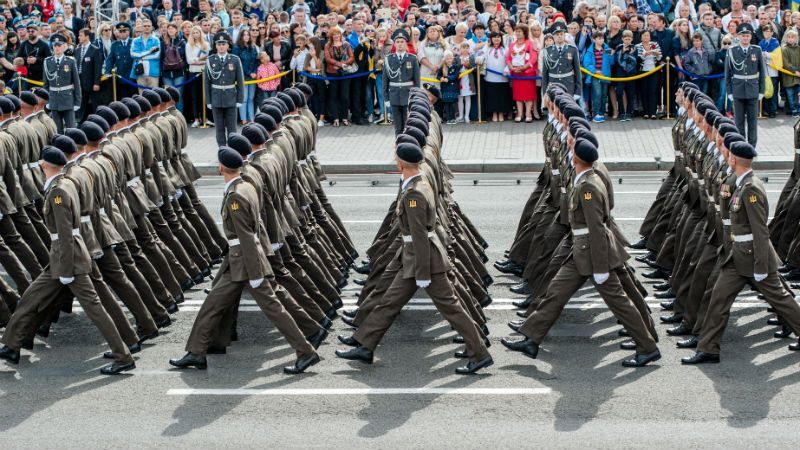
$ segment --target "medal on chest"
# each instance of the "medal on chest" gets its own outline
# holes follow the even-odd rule
[[[757,57],[756,57],[755,53],[751,55],[751,59],[754,63],[755,62],[757,61]]]
[[[411,70],[412,68],[412,63],[409,61],[405,63],[406,65],[406,69]]]
[[[227,65],[229,71],[233,71],[234,69],[234,67],[232,63],[228,63],[228,67]]]
[[[64,71],[65,73],[69,73],[70,71],[69,65],[65,64],[64,67]]]
[[[566,53],[568,54],[566,55],[568,60],[571,61],[572,61],[573,57],[574,56],[570,53]]]
[[[732,212],[737,212],[740,208],[741,204],[740,203],[740,195],[739,197],[738,195],[734,197],[732,202],[731,209]]]

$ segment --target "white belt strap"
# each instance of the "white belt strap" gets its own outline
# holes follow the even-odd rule
[[[136,176],[126,183],[128,187],[133,187],[139,184],[140,178],[137,176]]]
[[[679,151],[675,151],[674,154],[677,157],[683,157],[682,152]]]
[[[308,164],[306,160],[298,160],[298,164],[302,166],[307,166],[307,164]]]
[[[574,236],[582,236],[590,234],[588,228],[580,228],[578,229],[573,229],[572,231]]]
[[[27,165],[28,169],[33,169],[40,166],[40,161],[34,161],[36,162],[28,163]]]
[[[703,179],[699,179],[698,182],[700,186],[705,186],[705,180]]]
[[[100,215],[106,216],[107,215],[105,209],[106,208],[100,208],[98,211]]]
[[[560,175],[560,173],[559,169],[552,169],[551,171],[551,175]]]
[[[730,226],[731,224],[731,219],[722,219],[722,222],[723,226]]]
[[[89,215],[84,215],[80,217],[80,222],[83,223],[90,223],[91,221],[91,216]]]
[[[744,75],[734,74],[733,77],[735,79],[748,80],[757,79],[761,76],[758,74],[748,75]]]
[[[572,76],[574,75],[574,71],[569,71],[571,72],[560,74],[549,74],[549,77],[552,78],[557,79],[561,79]]]
[[[404,242],[406,243],[410,243],[413,242],[412,236],[408,235],[403,235],[402,237]],[[429,237],[433,237],[435,236],[435,232],[431,231],[432,232],[428,232],[427,235]]]
[[[716,204],[715,205],[715,210],[718,212],[720,212],[721,208],[720,205]]]
[[[151,169],[145,169],[144,171],[146,175],[151,175],[152,173]]]
[[[390,82],[389,85],[393,87],[398,87],[413,86],[414,83],[410,81],[406,82]]]
[[[80,230],[79,228],[75,228],[71,230],[72,237],[73,236],[80,236]],[[58,240],[59,239],[59,235],[56,233],[51,233],[50,236],[52,241]]]
[[[796,148],[798,149],[795,149],[795,153],[798,154],[800,154],[800,148]]]
[[[60,92],[74,89],[72,85],[69,86],[57,87],[49,87],[49,90],[53,92]]]
[[[693,179],[698,179],[698,174],[693,172],[691,172],[691,175]]]
[[[754,239],[752,234],[745,234],[743,235],[733,235],[733,240],[736,242],[750,242]]]
[[[240,245],[240,240],[238,239],[229,239],[228,242],[229,246],[236,246]]]
[[[214,89],[223,90],[225,90],[233,89],[237,86],[233,84],[229,84],[231,85],[214,85],[210,86]]]

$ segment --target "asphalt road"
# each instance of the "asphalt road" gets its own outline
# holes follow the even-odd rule
[[[515,316],[510,301],[518,297],[506,289],[516,281],[491,269],[496,282],[490,290],[496,302],[488,308],[495,365],[477,376],[456,376],[452,370],[462,362],[451,357],[458,346],[449,342],[453,333],[421,295],[402,313],[378,349],[372,367],[335,358],[335,334],[348,329],[338,320],[330,338],[319,350],[324,360],[303,376],[284,376],[280,368],[293,362],[293,353],[261,314],[245,301],[240,318],[240,340],[224,355],[210,355],[208,371],[172,371],[166,360],[181,355],[196,311],[205,296],[200,289],[192,290],[173,325],[137,356],[137,369],[126,376],[101,377],[103,341],[81,313],[62,318],[46,342],[37,340],[35,353],[25,352],[18,368],[0,364],[0,448],[144,448],[169,446],[175,448],[520,448],[633,447],[774,448],[797,444],[800,396],[800,355],[785,349],[792,340],[774,340],[764,304],[745,291],[735,306],[723,344],[722,364],[683,368],[678,359],[690,352],[676,349],[660,324],[662,361],[639,370],[621,368],[620,362],[632,352],[619,350],[618,326],[591,287],[582,288],[551,332],[536,361],[504,350],[498,339],[514,334],[504,324]],[[490,243],[489,258],[498,259],[511,240],[523,204],[533,186],[534,174],[459,175],[456,180],[456,199]],[[361,251],[368,246],[397,188],[397,175],[335,176],[326,191]],[[632,241],[661,180],[662,173],[626,173],[616,187],[616,218]],[[219,210],[222,186],[220,178],[203,178],[198,190],[214,214]],[[770,174],[767,194],[774,205],[786,174]],[[358,287],[351,283],[345,290],[345,303],[352,303]],[[656,301],[651,298],[654,316],[659,314]]]

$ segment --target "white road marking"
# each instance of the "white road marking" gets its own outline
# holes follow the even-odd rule
[[[364,197],[397,197],[397,193],[373,193],[369,194],[326,194],[326,197],[331,198],[337,198],[341,197],[345,198]],[[222,199],[224,197],[221,195],[207,195],[205,196],[198,196],[199,199],[204,200]]]
[[[166,395],[175,396],[190,396],[194,395],[209,396],[332,396],[355,395],[547,395],[552,393],[552,389],[548,388],[409,388],[310,388],[306,389],[298,388],[256,389],[245,388],[221,389],[169,389]]]

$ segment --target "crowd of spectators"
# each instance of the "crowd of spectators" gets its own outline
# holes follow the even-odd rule
[[[730,112],[722,76],[727,50],[737,44],[736,26],[749,21],[757,30],[752,42],[764,50],[774,94],[763,102],[763,115],[774,118],[779,112],[800,117],[800,48],[797,41],[800,12],[791,11],[785,0],[541,0],[420,0],[416,3],[405,0],[132,0],[119,2],[119,21],[130,24],[134,65],[146,65],[145,73],[122,73],[123,81],[141,86],[174,85],[183,92],[182,110],[194,127],[203,116],[201,76],[207,56],[215,51],[210,39],[217,31],[227,31],[235,44],[232,52],[240,57],[247,81],[262,80],[248,85],[239,118],[242,123],[250,122],[261,99],[275,95],[294,81],[306,81],[316,92],[310,105],[322,125],[364,125],[391,120],[381,87],[383,58],[393,50],[392,32],[402,26],[410,33],[409,51],[418,57],[423,81],[437,83],[443,95],[437,107],[448,124],[480,120],[528,122],[540,119],[542,49],[554,43],[550,29],[557,20],[567,24],[566,42],[577,47],[584,71],[603,76],[599,78],[584,74],[582,104],[596,121],[661,118],[674,108],[668,99],[679,81],[691,79],[715,100],[720,111]],[[107,60],[114,40],[129,38],[120,34],[116,23],[96,21],[93,9],[98,1],[85,1],[75,4],[54,0],[6,0],[0,10],[0,76],[10,90],[22,83],[42,81],[42,59],[50,54],[49,38],[57,33],[66,36],[71,45],[68,54],[83,56],[89,43],[96,49],[97,82],[83,87],[91,91],[89,108],[111,101],[112,91]]]

